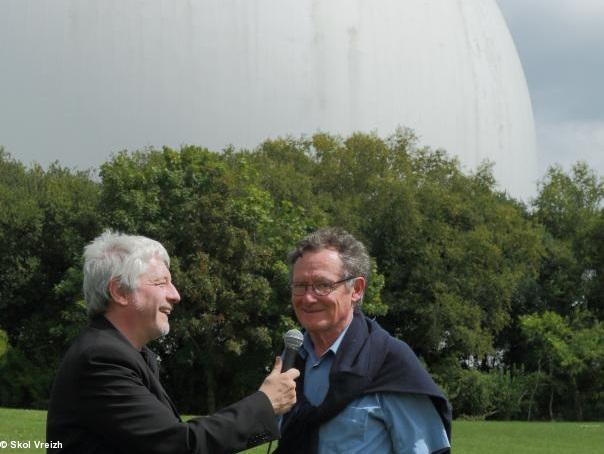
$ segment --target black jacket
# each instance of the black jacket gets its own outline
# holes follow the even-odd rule
[[[54,453],[142,453],[146,454],[223,453],[239,451],[278,437],[279,433],[274,412],[267,396],[259,391],[212,415],[182,422],[176,408],[160,383],[155,356],[145,346],[141,353],[103,316],[94,319],[75,341],[66,354],[57,373],[51,394],[47,419],[47,442],[60,442],[63,448],[47,450]]]

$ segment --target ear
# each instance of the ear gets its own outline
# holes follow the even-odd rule
[[[365,278],[361,277],[357,277],[359,278],[355,278],[355,279],[352,291],[352,299],[353,303],[355,303],[359,301],[363,296],[366,284]]]
[[[113,302],[115,302],[119,306],[126,307],[129,303],[129,297],[130,293],[119,284],[118,280],[114,278],[110,282],[108,287],[109,293]]]

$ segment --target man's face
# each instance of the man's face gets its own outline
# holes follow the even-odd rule
[[[152,258],[145,273],[140,275],[137,289],[131,295],[133,305],[136,312],[136,319],[139,324],[137,329],[143,338],[145,343],[167,334],[170,330],[169,317],[174,305],[180,301],[180,296],[177,290],[171,282],[171,274],[163,261]]]
[[[343,283],[336,286],[332,292],[323,296],[318,295],[309,287],[303,295],[296,295],[292,293],[292,304],[299,322],[309,333],[329,337],[337,337],[350,321],[353,315],[353,305],[360,297],[357,284],[352,289]],[[343,265],[338,252],[330,249],[324,249],[317,251],[304,253],[293,265],[292,284],[308,284],[333,283],[350,276],[344,276]]]

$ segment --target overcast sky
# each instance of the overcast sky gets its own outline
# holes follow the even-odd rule
[[[536,125],[539,155],[539,175],[543,176],[547,167],[555,163],[561,164],[567,171],[578,160],[586,161],[600,176],[604,176],[604,0],[497,0],[510,29],[523,65],[531,96]]]

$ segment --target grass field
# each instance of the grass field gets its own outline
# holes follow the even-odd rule
[[[560,422],[552,423],[531,422],[455,421],[453,425],[453,450],[455,454],[563,454],[604,453],[604,422],[564,423]],[[35,441],[45,442],[45,424],[46,412],[34,410],[20,410],[0,408],[0,454],[16,453],[14,454],[43,453],[44,449],[34,447]],[[10,441],[30,442],[31,448],[10,448]],[[249,454],[267,454],[266,445],[245,452]],[[8,447],[4,448],[2,442],[9,443]]]

